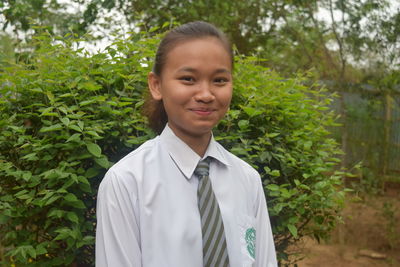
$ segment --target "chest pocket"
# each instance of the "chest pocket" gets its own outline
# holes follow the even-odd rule
[[[250,267],[254,266],[256,251],[256,239],[257,235],[255,225],[255,218],[247,215],[240,215],[236,218],[238,218],[237,224],[239,235],[241,249],[242,263],[241,267]]]

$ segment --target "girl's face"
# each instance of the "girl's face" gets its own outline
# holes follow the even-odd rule
[[[177,45],[168,52],[161,76],[150,73],[148,78],[150,90],[154,99],[158,100],[162,100],[168,117],[168,123],[170,127],[176,135],[183,139],[188,138],[206,137],[210,136],[212,128],[218,123],[225,114],[229,107],[232,96],[232,68],[230,56],[222,44],[217,38],[211,37],[195,39],[182,42]]]

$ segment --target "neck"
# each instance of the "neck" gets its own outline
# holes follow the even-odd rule
[[[205,134],[197,136],[186,135],[181,133],[180,131],[176,131],[172,128],[171,128],[175,135],[188,145],[191,149],[201,157],[203,157],[208,147],[209,143],[211,139],[211,131],[207,134]]]
[[[186,140],[182,139],[187,145],[201,157],[203,157],[208,147],[211,137],[211,132],[208,136],[204,136],[199,139],[193,139],[191,138]]]

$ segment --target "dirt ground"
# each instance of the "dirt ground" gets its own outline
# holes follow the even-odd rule
[[[375,196],[367,195],[361,197],[354,195],[349,196],[347,200],[346,206],[342,213],[344,224],[339,225],[333,233],[330,241],[319,244],[315,241],[309,238],[303,239],[300,244],[307,257],[297,263],[299,267],[349,267],[400,266],[400,184],[387,184],[383,193]]]

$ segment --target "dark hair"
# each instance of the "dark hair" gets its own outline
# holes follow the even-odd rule
[[[225,34],[213,25],[209,23],[201,21],[196,21],[185,24],[173,29],[165,35],[165,37],[161,40],[156,53],[153,71],[157,76],[161,76],[169,51],[179,43],[193,39],[199,39],[209,37],[217,38],[222,44],[230,55],[232,67],[233,67],[233,53],[231,45]],[[168,119],[162,100],[154,100],[149,93],[145,99],[144,108],[144,115],[148,118],[150,127],[159,134],[161,133],[167,123]]]

